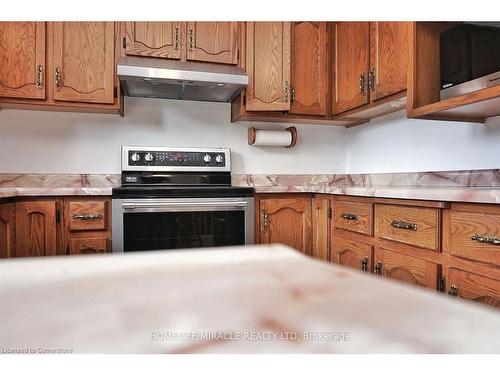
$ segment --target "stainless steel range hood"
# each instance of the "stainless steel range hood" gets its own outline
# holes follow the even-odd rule
[[[124,57],[118,62],[117,71],[124,96],[173,99],[218,102],[230,102],[248,83],[248,77],[243,69],[233,66],[228,66],[190,62],[181,62],[154,58],[132,57]]]

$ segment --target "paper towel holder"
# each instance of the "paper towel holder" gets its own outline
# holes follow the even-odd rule
[[[291,134],[291,141],[290,145],[284,147],[289,148],[290,148],[295,146],[297,141],[297,131],[296,127],[292,126],[289,127],[285,129],[285,131],[289,131]],[[258,129],[253,128],[255,127],[250,127],[248,130],[248,144],[250,145],[254,145],[255,143],[256,135],[256,131],[258,131]]]

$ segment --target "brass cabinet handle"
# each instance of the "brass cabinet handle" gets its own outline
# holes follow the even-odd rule
[[[357,215],[350,213],[343,213],[339,216],[342,218],[346,220],[353,221],[358,221],[359,218],[358,215]]]
[[[100,253],[105,252],[105,249],[103,248],[85,247],[80,250],[87,253]]]
[[[494,245],[499,246],[500,244],[500,238],[488,235],[480,235],[476,233],[475,233],[471,236],[471,240]]]
[[[360,75],[359,81],[359,85],[360,91],[363,96],[366,96],[366,77],[364,73]]]
[[[289,83],[287,79],[284,83],[284,101],[285,103],[289,101]]]
[[[368,257],[364,257],[361,261],[361,270],[364,272],[368,272],[369,259]]]
[[[449,289],[448,293],[450,296],[454,296],[454,297],[458,296],[459,291],[458,287],[454,284],[453,283],[450,287],[450,291]]]
[[[75,220],[90,221],[103,219],[104,215],[105,214],[99,213],[95,214],[85,213],[76,213],[72,215],[72,218]]]
[[[194,43],[193,31],[191,28],[189,31],[189,48],[192,52]]]
[[[368,75],[368,89],[374,91],[375,91],[375,69],[370,69]]]
[[[59,91],[62,89],[62,74],[61,69],[58,65],[55,70],[55,80],[56,90]]]
[[[377,263],[374,268],[374,273],[378,275],[382,275],[383,262],[379,261],[377,261]]]
[[[391,226],[396,228],[401,229],[416,231],[418,228],[417,224],[401,221],[397,220],[393,220],[391,223]]]
[[[179,50],[180,46],[180,41],[179,28],[175,28],[174,33],[175,44],[174,48],[177,52]]]
[[[263,210],[262,212],[263,222],[263,232],[267,232],[269,223],[269,214],[267,210]]]
[[[42,65],[38,65],[37,68],[37,77],[36,84],[38,89],[42,89],[44,84],[43,77],[43,67]]]
[[[292,87],[290,87],[290,102],[292,105],[295,101],[295,89]]]

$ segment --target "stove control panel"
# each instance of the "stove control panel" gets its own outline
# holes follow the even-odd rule
[[[188,171],[201,170],[230,171],[230,149],[187,149],[155,148],[124,146],[122,148],[122,170],[141,170]]]

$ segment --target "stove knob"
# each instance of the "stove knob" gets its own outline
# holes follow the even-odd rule
[[[205,163],[209,163],[211,160],[211,156],[207,154],[206,154],[203,159]]]
[[[216,162],[218,163],[222,163],[223,161],[223,159],[222,154],[221,156],[220,154],[216,156]]]
[[[131,160],[134,162],[136,162],[140,160],[140,155],[136,153],[133,153],[131,156]]]
[[[145,160],[148,162],[154,161],[153,160],[153,155],[151,153],[147,153],[145,156]]]

